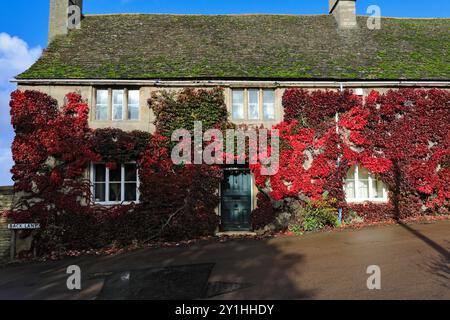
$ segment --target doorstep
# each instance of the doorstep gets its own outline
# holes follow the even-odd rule
[[[228,231],[224,232],[217,232],[215,235],[218,237],[232,237],[249,236],[254,236],[258,235],[254,232],[248,231]]]

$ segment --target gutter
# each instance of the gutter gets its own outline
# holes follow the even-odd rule
[[[372,81],[320,81],[316,80],[310,81],[287,81],[253,80],[160,80],[156,79],[142,80],[114,79],[13,79],[11,82],[24,85],[28,84],[33,85],[84,85],[88,86],[115,85],[143,86],[168,87],[214,87],[218,86],[229,87],[237,87],[241,86],[250,87],[300,87],[315,88],[332,87],[340,88],[343,86],[353,88],[396,87],[450,87],[450,81],[380,81],[376,80]]]

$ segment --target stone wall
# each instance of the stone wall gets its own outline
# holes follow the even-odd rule
[[[1,216],[1,212],[2,213],[7,210],[11,207],[13,195],[13,191],[12,187],[0,187],[0,262],[4,262],[8,260],[10,255],[10,248],[11,232],[7,228],[7,220]]]

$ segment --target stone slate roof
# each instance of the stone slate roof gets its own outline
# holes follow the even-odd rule
[[[302,15],[164,15],[144,14],[86,15],[79,30],[71,31],[68,36],[62,36],[51,43],[42,56],[31,68],[16,78],[21,79],[189,79],[289,79],[293,80],[310,79],[401,80],[450,80],[450,19],[407,19],[383,18],[381,30],[369,30],[366,26],[367,17],[358,17],[359,28],[355,30],[339,31],[333,16],[327,15],[306,16]]]

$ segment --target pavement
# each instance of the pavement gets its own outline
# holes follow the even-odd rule
[[[198,243],[189,247],[149,248],[111,256],[89,256],[70,258],[55,262],[31,263],[8,266],[0,269],[0,299],[81,299],[86,300],[107,298],[120,299],[183,298],[180,292],[192,292],[186,298],[231,299],[398,299],[450,299],[450,221],[431,222],[374,227],[357,230],[349,230],[310,234],[296,237],[279,237],[262,240],[245,239],[216,242]],[[81,268],[82,290],[69,291],[66,285],[67,277],[66,270],[69,265],[77,265]],[[367,280],[371,275],[366,273],[369,266],[379,266],[381,273],[381,290],[371,290],[367,289]],[[153,288],[167,288],[166,295],[154,296]],[[134,287],[129,277],[138,279],[139,288]]]

